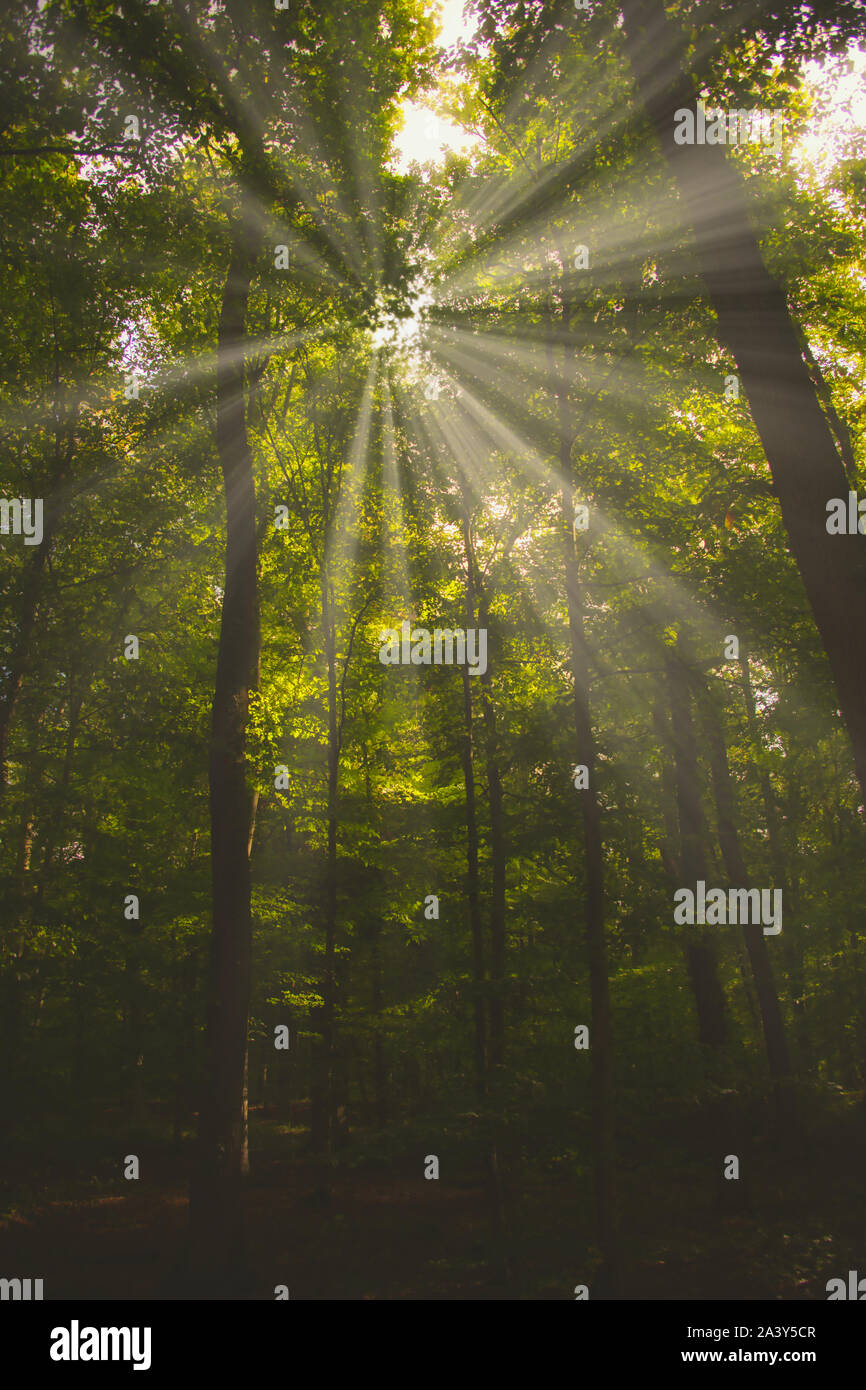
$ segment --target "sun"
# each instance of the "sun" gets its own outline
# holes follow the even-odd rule
[[[428,285],[417,281],[410,288],[408,299],[409,312],[404,315],[398,315],[381,306],[375,326],[371,331],[371,342],[376,351],[385,351],[408,360],[420,361],[427,324],[427,312],[435,300]]]

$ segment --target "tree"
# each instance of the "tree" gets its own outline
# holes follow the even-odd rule
[[[695,94],[683,68],[683,39],[677,38],[658,0],[626,0],[623,7],[627,48],[638,90],[694,229],[697,258],[718,323],[719,334],[737,362],[769,464],[788,535],[833,675],[852,742],[857,775],[866,793],[866,656],[859,645],[850,641],[851,624],[861,625],[866,616],[866,548],[859,534],[834,536],[826,530],[827,504],[834,497],[846,497],[851,484],[803,357],[801,345],[782,290],[767,272],[750,219],[748,203],[740,174],[721,146],[675,143],[675,111],[692,103]]]

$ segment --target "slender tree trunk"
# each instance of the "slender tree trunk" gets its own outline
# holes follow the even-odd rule
[[[42,850],[41,869],[35,893],[34,907],[38,913],[41,909],[51,870],[51,861],[59,840],[64,815],[68,802],[68,794],[83,702],[83,696],[72,690],[69,697],[69,714],[63,764],[59,781],[53,797],[53,804],[50,819],[44,835]]]
[[[595,1199],[597,1238],[604,1262],[604,1278],[614,1290],[618,1276],[618,1249],[615,1222],[615,1109],[613,1031],[606,934],[601,806],[598,793],[596,744],[592,724],[589,691],[589,654],[584,625],[583,591],[573,533],[574,500],[570,480],[563,489],[562,500],[566,545],[565,574],[574,693],[575,762],[588,768],[588,787],[577,792],[583,829],[585,930],[588,950],[591,1005],[590,1051],[591,1061]]]
[[[179,985],[178,997],[175,1002],[175,1089],[173,1123],[173,1142],[177,1151],[182,1147],[183,1131],[189,1122],[191,1099],[191,1079],[193,1068],[196,1037],[195,1020],[195,1003],[197,972],[197,962],[195,952],[191,951],[184,956],[179,966],[177,978]]]
[[[490,1063],[495,1067],[502,1067],[505,1062],[506,922],[506,861],[502,784],[496,755],[490,752],[486,760],[486,769],[490,807],[491,837],[491,862],[492,874],[490,920]],[[491,702],[484,706],[489,745],[495,748],[496,730],[495,714]]]
[[[473,720],[471,686],[468,667],[465,663],[461,668],[463,691],[464,733],[461,746],[461,758],[464,776],[467,837],[466,842],[467,866],[467,897],[472,948],[472,1001],[474,1036],[474,1058],[476,1093],[482,1098],[486,1091],[486,1046],[484,1006],[484,963],[483,936],[480,903],[479,850],[473,746]],[[475,600],[472,566],[467,564],[466,620],[467,628],[474,625]],[[464,546],[468,561],[471,544],[468,513],[464,509],[463,524]]]
[[[371,979],[371,1003],[373,1023],[373,1082],[375,1123],[383,1129],[387,1122],[389,1108],[388,1085],[388,1066],[385,1045],[383,1022],[382,951],[382,920],[377,910],[372,917],[370,929]],[[362,748],[365,794],[368,825],[378,827],[379,821],[374,801],[370,769],[369,748],[363,743]]]
[[[572,450],[574,431],[573,411],[566,386],[555,387],[558,432],[565,581],[573,687],[574,751],[576,764],[587,767],[587,787],[576,792],[579,800],[583,847],[585,936],[587,948],[591,1005],[590,1047],[595,1233],[603,1261],[593,1284],[597,1292],[615,1296],[620,1281],[620,1255],[616,1216],[616,1159],[614,1042],[605,917],[605,895],[601,806],[597,782],[597,758],[590,699],[590,653],[585,631],[583,589],[574,523],[575,507]],[[560,241],[554,236],[561,267],[559,306],[559,329],[563,343],[568,341],[572,313],[564,287],[565,253]],[[551,282],[551,333],[547,348],[553,382],[557,381],[554,365],[555,288]],[[568,349],[564,348],[564,368],[568,362]]]
[[[769,465],[791,547],[837,687],[839,703],[851,737],[857,774],[866,796],[866,645],[856,637],[866,629],[866,540],[860,535],[827,535],[827,501],[848,496],[849,481],[804,358],[783,290],[766,271],[750,220],[746,191],[739,171],[721,146],[674,143],[675,111],[695,105],[695,91],[684,70],[684,42],[667,19],[663,0],[623,0],[626,46],[638,90],[695,231],[698,265],[718,320],[718,333],[737,363]]]
[[[480,678],[481,709],[485,732],[485,762],[489,804],[491,871],[489,1034],[489,1063],[495,1067],[502,1067],[505,1058],[506,901],[506,855],[503,788],[498,758],[498,741],[496,711],[493,701],[491,677],[489,667]],[[479,626],[489,631],[489,613],[486,592],[478,582],[478,614]]]
[[[50,540],[48,535],[44,533],[42,542],[26,561],[21,616],[12,649],[3,665],[2,683],[0,687],[0,800],[2,800],[8,782],[8,749],[12,720],[24,679],[43,581]]]
[[[497,754],[498,746],[496,711],[493,701],[490,665],[480,676],[480,701],[485,737],[485,767],[489,802],[491,871],[492,875],[490,912],[490,986],[488,992],[488,1064],[495,1067],[503,1066],[505,1045],[505,1017],[504,1000],[506,945],[506,857],[504,823],[503,790]],[[472,571],[472,587],[476,602],[479,627],[489,631],[489,606],[486,590],[479,571],[472,543],[471,533],[467,532],[467,565]]]
[[[141,1123],[144,1115],[142,1029],[141,974],[139,960],[140,923],[134,922],[127,925],[128,938],[125,965],[126,1013],[125,1025],[127,1054],[126,1083],[129,1089],[127,1098],[130,1114],[134,1122]]]
[[[44,500],[42,543],[35,547],[25,566],[22,590],[21,614],[12,648],[4,662],[0,676],[0,804],[4,796],[8,779],[8,750],[12,721],[23,684],[29,660],[32,639],[43,590],[47,563],[60,520],[62,491],[74,454],[75,432],[79,411],[77,403],[65,429],[56,424],[54,450],[51,466],[49,495]],[[55,378],[55,392],[59,393],[59,380]],[[58,407],[56,393],[54,409],[56,417]]]
[[[337,725],[337,681],[335,645],[336,637],[332,621],[329,617],[328,666],[328,803],[325,962],[325,1050],[327,1062],[326,1083],[326,1119],[329,1143],[333,1125],[333,1083],[336,973],[337,885],[338,789],[340,754]]]
[[[24,994],[22,971],[26,951],[24,926],[28,910],[28,883],[33,840],[33,823],[28,815],[22,824],[14,874],[12,891],[0,908],[6,921],[0,934],[0,1050],[4,1061],[0,1073],[0,1114],[11,1115],[16,1111],[17,1096],[20,1088],[19,1067],[21,1059],[24,1016]]]
[[[799,886],[795,874],[788,871],[780,821],[770,775],[761,758],[761,741],[757,723],[748,656],[744,654],[739,659],[749,734],[758,770],[757,775],[764,809],[774,886],[782,890],[784,903],[789,904],[788,918],[789,924],[782,934],[783,950],[787,973],[789,996],[793,1012],[794,1032],[801,1063],[809,1059],[810,1051],[806,1026],[804,999],[805,987],[802,950],[802,927],[799,915]]]
[[[701,706],[717,811],[719,841],[731,887],[750,887],[737,829],[734,793],[723,731],[709,691],[703,691]],[[757,995],[770,1072],[776,1080],[789,1076],[791,1069],[785,1030],[765,937],[759,924],[744,924],[743,933]]]
[[[388,1117],[388,1072],[383,1034],[382,1015],[383,1000],[381,958],[381,920],[377,918],[373,926],[372,953],[372,1002],[374,1035],[373,1044],[373,1059],[375,1112],[376,1124],[381,1128],[385,1127]]]
[[[242,1178],[245,1161],[247,1109],[246,1079],[252,926],[249,857],[252,796],[247,782],[246,739],[250,692],[257,686],[260,648],[253,465],[246,429],[244,344],[246,310],[259,236],[239,229],[235,236],[223,296],[219,325],[217,371],[217,444],[223,476],[227,517],[226,575],[214,697],[209,765],[213,915],[207,1013],[205,1081],[199,1120],[199,1156],[191,1192],[192,1257],[200,1282],[228,1292],[242,1281],[245,1258],[242,1209]]]
[[[502,1067],[504,1060],[505,893],[505,855],[502,783],[498,765],[496,720],[490,686],[491,680],[489,668],[479,676],[479,692],[485,736],[485,766],[489,801],[491,870],[490,945],[491,975],[488,991],[484,992],[484,965],[480,913],[477,921],[478,941],[473,931],[473,965],[480,997],[486,1004],[486,1016],[481,1017],[483,1093],[487,1090],[489,1066]],[[509,1228],[503,1167],[500,1156],[503,1151],[503,1123],[500,1108],[495,1106],[487,1118],[487,1176],[492,1228],[492,1263],[496,1276],[506,1287],[511,1284],[512,1272],[508,1251]],[[476,614],[479,627],[489,629],[489,612],[487,598],[476,561],[470,523],[470,498],[468,488],[464,483],[463,493],[465,554],[467,569],[467,625],[473,625]],[[471,768],[472,706],[468,672],[464,670],[464,694]]]
[[[336,637],[326,567],[323,561],[321,586],[325,652],[328,681],[328,775],[327,798],[327,841],[325,871],[325,952],[322,1007],[319,1012],[320,1029],[314,1071],[314,1093],[311,1117],[311,1137],[314,1150],[329,1158],[332,1146],[334,1114],[334,1089],[335,965],[337,910],[337,866],[339,743],[337,702]]]
[[[676,790],[680,837],[679,867],[683,886],[695,891],[695,885],[707,876],[705,851],[706,825],[702,804],[695,740],[689,697],[689,673],[684,663],[682,646],[678,642],[678,650],[666,652],[667,681],[671,713],[671,729],[676,777]],[[715,940],[706,928],[695,925],[686,927],[685,950],[688,971],[695,999],[700,1041],[713,1047],[721,1047],[727,1041],[727,1021],[725,999],[719,977]]]
[[[664,756],[661,769],[661,797],[664,826],[664,837],[659,843],[659,855],[666,874],[675,887],[683,885],[683,875],[679,860],[679,829],[677,816],[676,775],[669,756]],[[665,754],[672,754],[673,742],[669,726],[658,704],[653,710],[652,719],[654,731]]]

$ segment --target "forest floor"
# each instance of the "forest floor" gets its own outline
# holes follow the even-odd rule
[[[501,1233],[482,1162],[443,1163],[440,1180],[427,1182],[416,1150],[386,1161],[363,1154],[363,1133],[353,1133],[344,1156],[330,1171],[326,1190],[306,1148],[307,1134],[254,1115],[252,1168],[246,1206],[252,1265],[249,1298],[273,1299],[275,1285],[286,1284],[293,1300],[420,1300],[573,1299],[575,1283],[589,1283],[594,1297],[605,1296],[594,1282],[586,1168],[576,1183],[572,1165],[503,1165],[505,1231]],[[623,1154],[619,1172],[625,1271],[618,1296],[636,1299],[824,1299],[826,1279],[866,1268],[866,1237],[862,1183],[865,1134],[861,1116],[851,1110],[798,1144],[756,1146],[746,1183],[707,1182],[694,1157],[702,1139],[691,1124],[692,1153],[682,1151],[681,1136],[671,1127],[665,1171],[637,1155]],[[197,1296],[176,1279],[186,1236],[189,1150],[174,1154],[163,1133],[162,1141],[138,1144],[142,1178],[136,1183],[103,1174],[84,1180],[80,1166],[63,1175],[7,1166],[0,1235],[2,1275],[44,1279],[47,1299],[147,1299]]]

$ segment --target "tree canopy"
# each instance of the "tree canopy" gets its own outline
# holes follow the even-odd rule
[[[4,1125],[3,1241],[19,1255],[39,1251],[56,1297],[174,1297],[191,1271],[203,1295],[420,1298],[575,1297],[815,1298],[864,1256],[856,1218],[866,1094],[866,913],[859,900],[866,774],[866,556],[857,507],[866,442],[863,116],[844,85],[864,64],[861,5],[715,0],[471,0],[462,37],[445,49],[423,0],[46,0],[9,0],[0,19],[0,291],[0,495],[0,1039]],[[114,1199],[125,1252],[145,1214],[167,1245],[147,1276],[130,1254],[76,1265],[76,1231],[57,1241],[48,1202],[82,1203],[92,1189]],[[396,151],[410,101],[471,132],[469,148],[400,164]],[[686,107],[720,138],[678,144],[674,113]],[[827,158],[803,154],[817,131]]]

